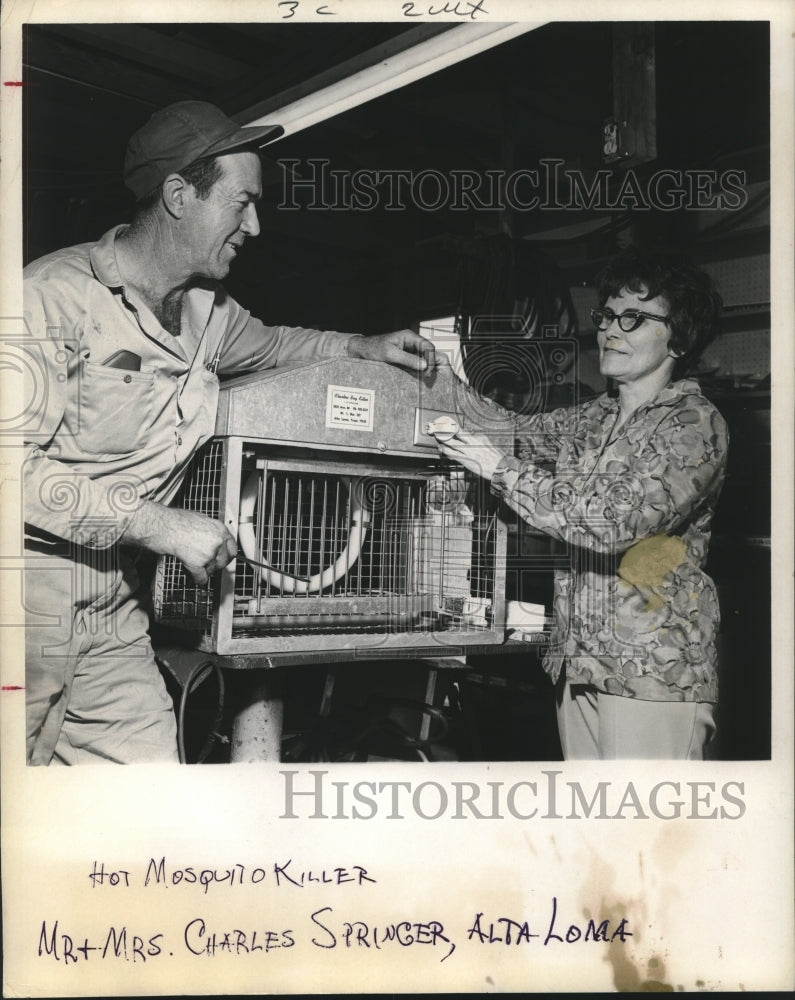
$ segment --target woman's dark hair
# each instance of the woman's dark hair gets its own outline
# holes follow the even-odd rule
[[[184,180],[195,188],[198,198],[203,201],[208,197],[212,188],[221,175],[222,169],[217,156],[211,156],[198,159],[181,170],[177,171]],[[152,210],[160,198],[161,186],[159,186],[139,199],[135,206],[135,213],[139,216],[147,213]]]
[[[599,304],[603,306],[608,298],[617,296],[625,289],[647,300],[661,296],[666,302],[671,332],[670,348],[678,356],[672,378],[681,378],[694,364],[717,333],[722,302],[709,275],[696,267],[684,257],[666,253],[643,254],[635,249],[629,249],[613,261],[598,275],[596,280]]]

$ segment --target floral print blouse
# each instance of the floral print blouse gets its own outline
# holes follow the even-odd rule
[[[577,406],[517,420],[518,458],[506,457],[492,479],[492,490],[532,527],[567,543],[569,566],[555,572],[554,623],[544,667],[555,682],[565,664],[568,682],[589,684],[606,693],[655,701],[717,701],[716,635],[720,619],[715,585],[704,572],[712,515],[724,478],[728,439],[725,421],[692,379],[671,383],[618,427],[618,400],[605,395]]]

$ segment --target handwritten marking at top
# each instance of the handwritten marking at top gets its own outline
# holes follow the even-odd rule
[[[489,14],[484,6],[485,0],[441,0],[441,2],[419,3],[413,0],[401,4],[404,17],[415,17],[445,15],[452,15],[472,21],[476,20],[478,14]]]

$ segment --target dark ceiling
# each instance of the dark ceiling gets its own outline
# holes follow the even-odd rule
[[[307,176],[309,159],[325,158],[332,170],[472,170],[537,168],[541,158],[560,158],[568,168],[588,172],[599,168],[601,123],[612,113],[612,25],[606,22],[551,23],[457,65],[282,140],[268,148],[273,159],[300,161],[293,175],[273,164],[266,170],[260,239],[246,248],[228,282],[231,291],[266,320],[348,326],[405,322],[414,308],[440,308],[451,299],[456,247],[509,224],[516,238],[550,233],[549,245],[560,262],[576,269],[612,250],[610,226],[595,235],[555,237],[559,229],[586,220],[590,213],[517,212],[507,224],[504,213],[406,205],[399,211],[280,209],[289,176]],[[239,114],[418,26],[389,22],[329,24],[87,24],[27,26],[24,39],[26,260],[67,244],[93,239],[129,215],[130,199],[119,180],[126,139],[157,108],[188,97],[211,100],[231,115]],[[750,182],[769,177],[769,119],[768,24],[762,22],[659,23],[655,27],[657,159],[643,169],[744,169]],[[637,221],[667,235],[674,226],[687,228],[680,212]],[[427,34],[450,30],[450,24],[419,26]]]

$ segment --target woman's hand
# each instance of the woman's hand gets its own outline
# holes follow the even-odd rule
[[[491,480],[497,467],[505,460],[506,454],[499,448],[483,433],[459,430],[455,436],[444,442],[437,440],[437,444],[441,454],[457,462],[470,471],[487,480]]]

